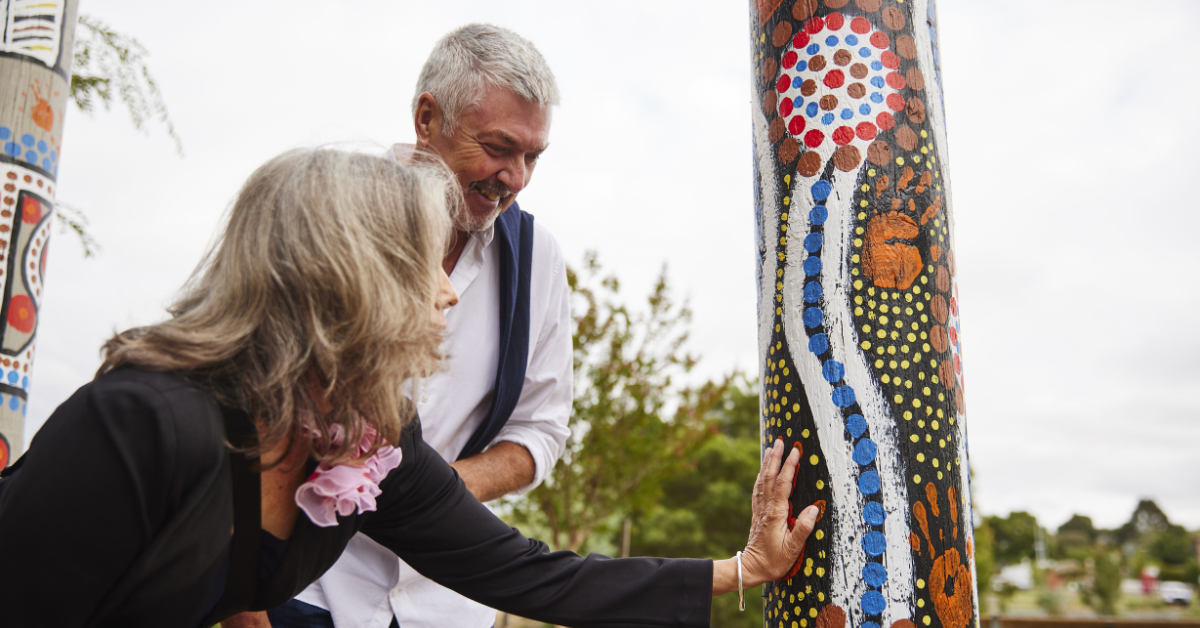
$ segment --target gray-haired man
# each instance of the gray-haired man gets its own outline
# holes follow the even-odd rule
[[[528,183],[538,159],[547,146],[552,106],[558,103],[557,87],[549,67],[531,43],[503,28],[476,24],[460,28],[439,41],[422,70],[412,106],[418,147],[437,154],[457,176],[467,201],[455,220],[457,238],[442,263],[461,299],[447,314],[446,350],[451,368],[413,386],[426,441],[457,469],[469,490],[482,502],[535,487],[549,472],[564,449],[571,403],[571,324],[564,262],[557,243],[513,202]],[[496,613],[419,575],[388,550],[359,534],[330,571],[286,606],[269,612],[274,628],[310,627],[365,628],[440,626],[488,627]]]

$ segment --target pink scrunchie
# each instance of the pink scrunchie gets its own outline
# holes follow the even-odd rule
[[[361,512],[375,511],[377,507],[375,498],[382,493],[377,484],[401,463],[402,451],[390,445],[385,445],[377,450],[375,454],[361,463],[353,464],[346,463],[330,466],[321,464],[295,494],[296,503],[314,524],[321,527],[337,526],[336,515],[347,516],[356,511]],[[370,449],[377,437],[377,432],[367,425],[356,455],[361,455]],[[334,425],[331,430],[335,444],[342,439],[341,425]]]

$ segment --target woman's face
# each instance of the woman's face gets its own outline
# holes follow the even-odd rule
[[[444,329],[446,325],[444,310],[457,304],[458,300],[458,295],[444,270],[440,268],[437,271],[440,277],[439,287],[432,306],[431,319],[439,329]]]

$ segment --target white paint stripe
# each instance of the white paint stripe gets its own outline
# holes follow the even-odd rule
[[[913,576],[914,567],[908,538],[906,473],[891,412],[856,341],[849,288],[852,283],[850,263],[856,180],[864,165],[848,174],[834,169],[833,190],[825,203],[830,215],[824,226],[824,247],[821,255],[824,322],[834,357],[846,366],[845,382],[852,387],[878,451],[875,465],[880,475],[883,506],[887,516],[884,528],[888,546],[883,559],[889,577],[881,591],[888,603],[883,616],[884,626],[908,617],[914,599]],[[838,580],[832,588],[835,602],[848,612],[853,627],[865,620],[858,600],[868,588],[860,576],[867,559],[860,542],[869,528],[860,514],[865,501],[857,488],[858,466],[849,459],[850,445],[846,440],[841,409],[832,404],[832,387],[821,376],[820,361],[807,350],[807,338],[801,317],[805,304],[792,305],[791,300],[802,298],[804,275],[800,267],[806,254],[801,236],[789,239],[784,301],[789,343],[794,359],[803,354],[811,364],[798,368],[818,420],[820,442],[832,476],[831,492],[836,503],[835,542],[839,547],[831,572]],[[808,234],[808,211],[814,205],[808,188],[818,178],[801,178],[793,188],[789,233]]]
[[[848,611],[851,627],[861,623],[858,600],[866,589],[860,574],[867,559],[860,543],[868,528],[860,515],[862,503],[857,487],[858,468],[850,459],[850,447],[845,437],[843,411],[833,403],[831,395],[833,388],[821,375],[821,360],[808,349],[808,338],[802,317],[806,305],[803,301],[803,289],[806,277],[801,266],[808,254],[804,249],[804,237],[810,230],[808,215],[814,205],[808,187],[815,179],[799,178],[793,188],[789,216],[789,238],[787,248],[787,264],[784,277],[784,318],[787,341],[817,426],[817,434],[830,476],[830,492],[833,502],[826,510],[827,523],[822,525],[836,550],[831,553],[827,572],[831,579],[830,602]],[[822,261],[832,266],[821,271],[827,276],[835,274],[841,252],[835,219],[825,222],[825,244],[820,256]],[[842,307],[834,299],[832,307],[822,304],[822,309],[826,311],[826,327],[830,326],[830,310]],[[843,352],[835,343],[832,354],[840,360]]]

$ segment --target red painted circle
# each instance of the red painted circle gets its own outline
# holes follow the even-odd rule
[[[960,356],[956,354],[953,358],[955,370],[961,376],[961,365]]]
[[[906,81],[904,77],[897,72],[890,72],[886,77],[887,84],[894,89],[899,90],[906,88]]]
[[[41,220],[42,214],[42,207],[40,202],[35,198],[31,196],[26,196],[23,198],[21,218],[22,222],[29,224],[34,224]]]
[[[904,109],[905,105],[904,99],[898,94],[893,93],[887,96],[886,101],[887,105],[894,111],[899,111]]]
[[[781,93],[786,91],[790,88],[791,84],[791,78],[787,74],[783,74],[778,80],[776,86],[776,90]]]
[[[798,59],[798,54],[794,51],[789,51],[783,55],[782,60],[782,66],[786,69],[791,69],[796,63]]]
[[[794,108],[792,99],[788,98],[783,98],[780,103],[779,108],[781,117],[785,118],[791,114]]]
[[[809,43],[810,39],[808,34],[802,30],[794,36],[792,43],[794,48],[802,48],[806,47]]]
[[[887,112],[881,112],[876,119],[876,123],[881,130],[889,130],[895,126],[895,122],[893,116]]]
[[[832,133],[832,138],[835,143],[840,146],[845,145],[854,139],[856,133],[848,126],[841,126]]]
[[[881,64],[890,69],[898,69],[900,66],[900,59],[896,54],[889,50],[883,52],[881,55]]]
[[[844,18],[842,14],[835,12],[826,16],[825,21],[826,26],[831,30],[839,30],[844,24]]]
[[[30,298],[26,295],[22,294],[18,294],[11,298],[9,303],[8,322],[11,327],[22,333],[27,334],[33,331],[36,323],[36,310]]]
[[[950,301],[950,308],[952,315],[956,316],[958,315],[956,298],[951,296]]]
[[[828,87],[833,88],[840,88],[845,82],[845,76],[842,70],[838,69],[833,69],[827,73],[822,82]]]
[[[788,124],[788,129],[791,135],[798,136],[803,132],[806,126],[806,122],[803,116],[797,115],[790,120]]]
[[[810,34],[815,34],[821,31],[824,27],[824,21],[819,17],[814,16],[807,21],[805,25],[805,30]]]
[[[877,134],[876,126],[870,122],[860,122],[856,128],[856,133],[859,138],[863,140],[871,140],[875,138]]]
[[[11,454],[9,444],[2,434],[0,434],[0,469],[7,468]]]
[[[870,31],[870,22],[864,17],[859,16],[854,18],[851,22],[851,27],[852,31],[858,34],[864,34]]]
[[[958,344],[958,336],[956,328],[950,325],[949,330],[949,336],[951,344],[957,346]]]
[[[888,48],[890,44],[890,39],[885,33],[877,31],[870,36],[870,43],[877,48],[882,49]]]
[[[820,130],[812,129],[805,134],[804,139],[806,145],[812,148],[815,148],[820,146],[824,140],[824,135]]]

